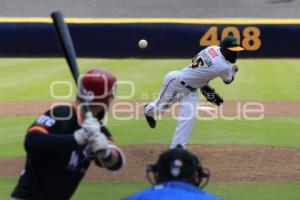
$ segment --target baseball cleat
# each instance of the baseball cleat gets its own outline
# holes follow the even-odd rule
[[[151,128],[155,128],[156,126],[156,121],[153,117],[149,116],[147,116],[144,112],[144,115],[146,119],[148,124]],[[146,104],[145,107],[147,106]]]

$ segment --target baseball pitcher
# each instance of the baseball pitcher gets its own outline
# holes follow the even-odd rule
[[[220,46],[210,46],[201,51],[193,58],[191,63],[180,71],[170,71],[164,78],[163,85],[159,97],[154,101],[148,104],[144,108],[144,113],[148,123],[151,128],[155,128],[156,124],[156,117],[171,106],[175,102],[180,102],[180,107],[175,131],[170,148],[173,148],[179,145],[184,147],[187,144],[191,134],[194,121],[196,117],[199,98],[197,91],[199,88],[202,93],[207,99],[210,102],[219,106],[223,103],[223,99],[208,85],[209,81],[217,77],[221,78],[225,84],[230,84],[234,79],[235,74],[238,70],[238,66],[234,64],[237,59],[239,51],[245,50],[239,45],[238,40],[232,36],[228,36],[223,39]]]

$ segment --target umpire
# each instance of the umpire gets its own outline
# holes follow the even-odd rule
[[[101,120],[108,108],[114,96],[116,77],[110,72],[103,68],[97,68],[88,71],[78,82],[85,94],[78,93],[76,100],[72,106],[68,105],[56,106],[37,119],[28,129],[25,141],[25,149],[27,154],[25,167],[21,174],[19,181],[12,194],[12,200],[67,200],[71,198],[90,165],[93,160],[99,167],[103,167],[109,170],[119,170],[124,164],[124,157],[122,152],[113,142],[112,136],[106,127],[101,124]],[[84,118],[84,113],[82,109],[82,98],[88,99],[92,113],[95,118]]]
[[[188,151],[178,147],[162,153],[156,163],[147,167],[147,179],[153,186],[140,192],[138,192],[124,199],[125,200],[172,200],[221,200],[209,193],[203,191],[202,189],[208,182],[209,178],[209,174],[208,170],[204,169],[201,165],[197,157]]]

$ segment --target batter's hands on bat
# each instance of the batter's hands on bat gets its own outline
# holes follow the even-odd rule
[[[108,148],[108,141],[105,135],[99,130],[99,131],[93,134],[89,139],[90,144],[93,152],[95,153],[100,151],[105,153]],[[104,154],[103,156],[105,156]]]
[[[89,118],[85,119],[81,126],[83,127],[76,131],[75,130],[74,137],[75,139],[79,145],[83,145],[88,143],[89,142],[91,137],[98,132],[100,132],[100,125],[97,119],[95,118]]]
[[[94,133],[99,131],[100,129],[100,124],[98,120],[99,119],[93,118],[95,117],[91,117],[86,119],[85,119],[81,126],[82,126],[82,127],[88,134],[92,135]]]

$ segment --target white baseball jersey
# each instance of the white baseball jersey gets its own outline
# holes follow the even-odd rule
[[[211,80],[218,76],[222,78],[224,82],[231,82],[233,78],[233,73],[231,64],[227,61],[220,51],[220,47],[216,46],[209,46],[203,50],[194,58],[192,63],[186,67],[181,70],[178,75],[181,81],[183,81],[188,85],[194,88],[200,88],[205,85]],[[194,67],[193,65],[194,62]]]

